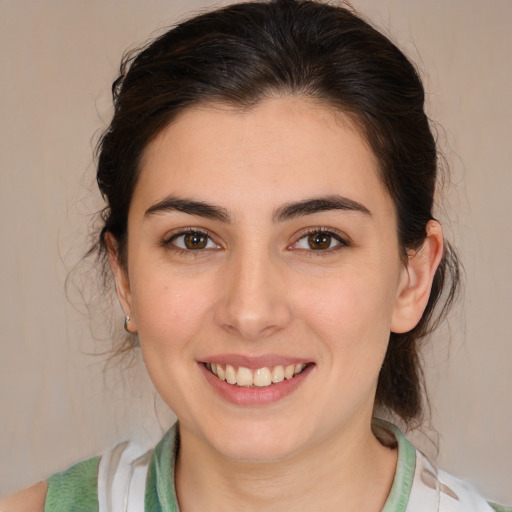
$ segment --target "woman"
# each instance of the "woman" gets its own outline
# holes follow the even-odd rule
[[[453,299],[458,281],[458,263],[432,213],[437,168],[436,148],[424,110],[424,89],[412,65],[392,43],[348,10],[307,1],[280,0],[234,5],[184,22],[126,61],[114,86],[115,114],[99,146],[98,183],[107,205],[98,245],[99,254],[110,263],[131,344],[138,345],[155,388],[180,421],[149,455],[123,444],[104,456],[86,461],[28,490],[5,507],[24,511],[22,500],[33,510],[127,510],[266,510],[459,511],[505,510],[487,502],[467,484],[433,467],[391,424],[374,419],[377,411],[411,424],[420,418],[422,401],[418,343],[429,334]]]

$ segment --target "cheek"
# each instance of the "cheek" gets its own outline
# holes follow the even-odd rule
[[[206,322],[211,313],[213,283],[206,279],[182,279],[179,275],[153,269],[151,273],[141,276],[132,283],[133,303],[133,309],[142,345],[150,345],[153,350],[162,351],[170,349],[175,350],[179,347],[184,348],[190,339],[194,337]]]
[[[137,323],[143,359],[148,373],[157,391],[170,408],[184,420],[189,422],[192,417],[193,404],[187,402],[186,397],[202,392],[197,382],[190,379],[191,372],[195,372],[197,350],[207,338],[209,318],[212,314],[212,298],[208,282],[204,280],[186,280],[165,272],[154,272],[132,283],[134,312]]]
[[[344,272],[339,276],[333,276],[323,280],[321,286],[311,288],[298,297],[296,303],[300,309],[300,314],[315,333],[317,337],[327,345],[328,351],[334,355],[341,355],[345,361],[350,361],[357,365],[359,360],[368,362],[372,359],[379,360],[384,357],[389,337],[395,293],[392,283],[378,278],[379,275],[385,275],[377,268],[371,270],[367,267],[365,272],[355,268]]]

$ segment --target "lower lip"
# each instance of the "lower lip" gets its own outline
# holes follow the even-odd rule
[[[203,363],[198,363],[200,368],[208,382],[214,389],[219,394],[228,401],[234,404],[244,406],[259,406],[274,403],[293,393],[304,381],[308,376],[314,366],[313,364],[308,365],[301,373],[290,379],[265,387],[246,387],[233,385],[221,380],[210,372]]]

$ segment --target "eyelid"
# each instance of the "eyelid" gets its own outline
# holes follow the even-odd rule
[[[319,255],[332,253],[344,247],[348,247],[353,244],[348,236],[336,229],[319,226],[316,227],[311,227],[300,231],[294,235],[294,241],[288,245],[288,249],[294,250],[298,250]],[[334,247],[323,250],[321,250],[294,248],[295,245],[301,240],[306,237],[317,233],[329,235],[340,243]]]
[[[195,227],[188,227],[184,228],[178,228],[167,233],[162,240],[161,245],[174,251],[180,253],[196,254],[205,251],[218,250],[222,248],[222,244],[219,243],[216,236],[207,229]],[[208,237],[211,242],[218,246],[214,248],[195,249],[185,249],[174,244],[173,241],[181,236],[184,236],[188,234],[199,234]]]

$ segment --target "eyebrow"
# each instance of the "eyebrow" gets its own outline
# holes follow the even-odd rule
[[[288,203],[275,210],[273,214],[273,220],[275,223],[282,222],[296,218],[326,211],[337,210],[342,210],[362,213],[368,215],[372,215],[367,207],[360,203],[345,197],[338,195],[330,195],[328,196],[308,199],[301,201]],[[173,211],[177,211],[226,223],[230,223],[232,219],[230,212],[225,208],[199,201],[178,197],[171,195],[158,202],[146,210],[145,215],[146,216]]]
[[[370,211],[367,207],[360,203],[345,197],[338,195],[329,195],[329,196],[314,198],[286,204],[276,210],[273,215],[274,222],[281,222],[295,218],[313,214],[325,211],[338,210],[342,210],[362,213],[367,215],[371,215]]]
[[[171,195],[160,201],[146,210],[145,215],[146,216],[173,211],[177,211],[192,215],[193,215],[220,221],[224,223],[229,223],[231,220],[231,215],[227,209],[209,204],[204,202],[181,198]]]

